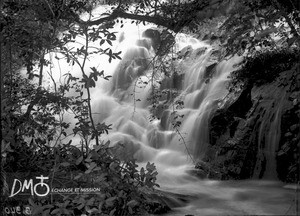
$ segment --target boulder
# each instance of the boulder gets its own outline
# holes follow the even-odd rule
[[[142,34],[143,37],[150,38],[152,42],[152,48],[153,46],[154,50],[157,50],[158,49],[161,43],[161,34],[158,29],[155,29],[152,28],[145,30]]]
[[[299,129],[300,115],[298,104],[294,105],[291,101],[295,100],[299,93],[299,86],[295,85],[295,80],[299,80],[300,75],[295,68],[290,70],[281,72],[278,78],[274,81],[270,83],[266,83],[260,86],[247,86],[234,100],[229,100],[218,110],[213,115],[210,121],[210,144],[207,151],[214,151],[215,154],[206,155],[203,160],[209,162],[211,170],[221,173],[218,177],[221,179],[235,179],[258,178],[267,177],[284,181],[292,182],[296,182],[296,170],[292,168],[297,162],[298,153],[297,145],[300,141]],[[205,172],[205,165],[197,166],[200,170]]]
[[[142,34],[142,36],[146,38],[150,38],[152,42],[152,46],[155,51],[157,55],[161,56],[166,54],[175,42],[175,38],[171,32],[167,30],[161,30],[153,28],[152,28],[145,30]]]

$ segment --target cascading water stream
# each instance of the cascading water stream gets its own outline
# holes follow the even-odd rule
[[[274,95],[275,100],[268,99],[264,101],[260,101],[261,104],[264,104],[264,107],[266,107],[267,111],[266,110],[260,113],[260,117],[257,121],[259,125],[258,136],[258,152],[257,157],[258,157],[253,177],[257,179],[259,178],[270,179],[278,179],[276,167],[277,164],[276,159],[276,152],[278,151],[279,143],[281,136],[281,122],[282,110],[284,106],[286,95],[285,91],[281,91],[272,89],[267,89],[269,90],[268,94]]]
[[[209,140],[209,121],[212,113],[221,105],[221,101],[228,93],[226,86],[230,72],[234,70],[234,65],[242,59],[236,56],[227,61],[217,62],[215,58],[213,48],[209,45],[184,35],[179,35],[176,39],[176,47],[181,51],[189,49],[185,57],[179,62],[178,67],[183,75],[183,82],[180,94],[177,99],[184,101],[184,108],[176,110],[172,104],[161,113],[161,118],[149,121],[151,114],[148,108],[149,104],[148,98],[151,92],[151,82],[140,85],[138,80],[148,81],[153,71],[151,64],[152,58],[155,54],[150,38],[142,37],[142,30],[138,28],[138,31],[126,30],[118,36],[120,43],[114,43],[114,50],[122,50],[122,60],[116,65],[98,57],[89,61],[88,65],[103,63],[99,67],[105,69],[105,74],[113,76],[110,81],[98,81],[96,89],[92,89],[92,101],[93,115],[95,122],[112,124],[112,129],[108,135],[103,135],[101,139],[110,141],[113,146],[121,146],[116,153],[122,158],[132,156],[136,158],[141,166],[149,161],[154,162],[158,170],[158,182],[163,190],[194,197],[194,201],[182,209],[178,209],[180,215],[189,213],[199,215],[234,214],[263,214],[283,212],[273,205],[279,200],[285,202],[284,207],[288,205],[282,192],[290,197],[291,194],[278,187],[278,183],[269,183],[241,182],[237,184],[233,182],[226,182],[222,183],[217,181],[200,180],[189,173],[194,169],[194,165],[187,154],[191,154],[196,159],[200,161],[205,154]],[[269,133],[269,148],[274,140],[281,111],[277,111]],[[184,140],[176,132],[172,124],[172,115],[174,111],[183,116],[179,130]],[[69,65],[59,62],[62,71],[71,71],[76,74],[76,68],[67,69]],[[264,194],[260,191],[262,187],[274,189],[274,193],[267,192]],[[265,206],[260,203],[264,196],[269,200],[270,204]],[[207,68],[214,64],[213,69],[208,72]],[[69,115],[69,121],[73,121]],[[177,215],[174,211],[171,215]]]

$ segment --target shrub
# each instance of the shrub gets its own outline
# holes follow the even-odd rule
[[[257,85],[258,86],[263,84],[272,82],[279,74],[284,71],[289,70],[297,63],[300,57],[300,48],[293,48],[285,49],[281,49],[276,49],[267,51],[259,52],[249,57],[246,57],[241,63],[237,65],[239,68],[231,74],[232,82],[231,80],[230,87],[231,89],[240,85],[247,86]]]
[[[113,148],[109,146],[109,142],[96,146],[86,154],[82,154],[81,150],[70,144],[54,147],[49,147],[34,151],[30,148],[31,157],[30,164],[36,164],[35,171],[41,173],[48,173],[50,188],[100,188],[96,193],[49,194],[46,198],[34,197],[29,198],[29,202],[33,215],[79,215],[83,214],[92,215],[118,215],[122,216],[129,215],[143,215],[147,211],[151,211],[149,203],[150,198],[156,185],[156,175],[158,174],[154,165],[149,163],[146,166],[139,169],[134,159],[129,159],[126,161],[121,161],[113,155]],[[23,164],[21,172],[32,172],[32,166],[28,166],[28,171],[25,166]],[[7,198],[5,202],[10,202]],[[9,170],[8,166],[5,170]],[[18,167],[13,168],[18,170]]]

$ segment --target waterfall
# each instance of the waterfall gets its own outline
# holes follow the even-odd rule
[[[181,92],[174,101],[183,100],[184,107],[180,109],[175,108],[173,104],[163,100],[159,101],[170,106],[158,111],[161,117],[150,121],[151,114],[149,110],[150,105],[147,99],[151,93],[152,87],[149,78],[152,74],[151,58],[155,55],[150,39],[139,36],[135,43],[123,50],[124,55],[111,74],[112,78],[107,87],[95,90],[92,103],[96,122],[104,122],[112,125],[112,130],[101,138],[105,140],[109,140],[113,146],[120,146],[118,153],[122,159],[133,155],[141,165],[149,161],[156,163],[159,172],[165,174],[158,177],[161,182],[172,180],[181,182],[185,178],[191,178],[186,171],[193,169],[194,165],[189,157],[190,154],[195,160],[201,160],[205,154],[209,141],[208,134],[208,125],[211,113],[219,107],[223,98],[228,94],[226,87],[229,74],[233,69],[233,65],[242,59],[235,57],[227,61],[217,63],[214,49],[209,45],[187,36],[179,35],[176,39],[176,49],[182,53],[188,50],[184,57],[177,62],[178,71],[183,77],[182,85],[177,90]],[[180,126],[176,132],[172,124],[174,116],[171,114],[175,111],[182,117]],[[127,37],[133,38],[125,33],[119,46],[124,47],[122,43],[128,44]],[[148,80],[147,84],[139,84],[141,80]]]
[[[226,86],[229,80],[228,75],[235,69],[234,65],[241,61],[241,57],[235,56],[230,59],[219,62],[217,52],[213,46],[183,34],[177,34],[176,39],[175,50],[179,56],[176,63],[177,78],[164,76],[162,72],[158,71],[161,85],[156,87],[161,91],[170,87],[180,93],[172,100],[166,97],[159,100],[161,108],[156,110],[157,118],[153,119],[150,110],[151,104],[148,99],[151,95],[153,84],[149,79],[154,71],[152,58],[156,55],[151,38],[143,36],[143,32],[150,26],[144,27],[126,24],[124,29],[118,28],[118,40],[113,43],[114,52],[122,51],[122,60],[108,63],[107,59],[100,56],[90,57],[86,68],[95,66],[99,71],[104,70],[105,75],[112,75],[110,80],[99,80],[95,88],[91,88],[93,117],[96,123],[112,124],[112,130],[100,137],[104,141],[109,140],[112,146],[117,146],[116,154],[122,159],[133,157],[137,159],[139,165],[143,166],[148,162],[154,162],[158,171],[158,183],[163,190],[193,197],[193,201],[176,215],[190,214],[195,215],[248,214],[271,214],[281,212],[289,206],[289,199],[293,196],[292,191],[288,193],[276,184],[267,182],[257,183],[253,181],[240,182],[200,180],[190,173],[195,169],[189,154],[197,161],[202,159],[207,152],[209,143],[209,123],[213,113],[224,105],[224,101],[228,94]],[[261,119],[259,141],[266,141],[265,146],[259,146],[261,153],[269,162],[266,166],[266,170],[273,170],[266,175],[273,175],[274,154],[278,144],[272,145],[279,140],[281,110],[272,109],[270,113],[272,121],[268,122],[269,117],[265,116]],[[77,66],[71,66],[61,59],[57,60],[53,57],[60,54],[51,54],[55,66],[51,69],[57,84],[65,81],[61,78],[64,73],[69,72],[75,75],[79,74]],[[180,125],[174,130],[174,110],[179,117]],[[66,114],[64,121],[74,124],[74,117],[70,114]],[[183,106],[179,108],[173,105],[173,101],[182,101]],[[271,204],[269,205],[262,205],[262,196]],[[72,137],[73,143],[79,143],[78,137]],[[257,174],[262,169],[257,164]],[[285,205],[278,205],[279,200]],[[46,83],[51,83],[50,78]],[[264,186],[268,186],[266,191]]]
[[[260,115],[256,123],[259,126],[257,140],[258,149],[257,160],[256,165],[254,171],[254,178],[278,179],[277,175],[276,166],[277,165],[276,158],[276,152],[278,151],[279,143],[281,136],[281,122],[282,110],[286,101],[286,87],[276,88],[269,87],[269,88],[262,90],[259,87],[254,93],[254,97],[257,97],[257,94],[262,96],[264,100],[259,101],[259,105],[256,109],[256,115]]]
[[[154,71],[152,62],[156,52],[153,47],[153,38],[143,37],[143,33],[148,27],[137,27],[133,25],[128,25],[130,30],[126,29],[116,35],[119,39],[112,45],[114,52],[122,51],[122,60],[108,63],[107,59],[98,56],[90,57],[86,67],[95,67],[104,71],[105,75],[113,76],[109,81],[103,80],[98,81],[96,87],[91,90],[93,116],[95,123],[101,123],[112,124],[112,129],[107,135],[103,135],[101,139],[110,141],[112,146],[118,146],[119,150],[117,152],[122,159],[132,155],[142,164],[148,161],[154,162],[162,173],[167,173],[168,179],[172,178],[174,170],[179,171],[184,178],[188,176],[186,172],[194,167],[189,155],[200,161],[205,154],[209,141],[208,134],[208,125],[211,113],[220,106],[220,102],[228,93],[226,87],[229,73],[233,70],[233,65],[241,59],[237,57],[218,63],[216,50],[208,44],[201,42],[194,38],[181,34],[176,37],[175,51],[181,56],[176,63],[176,69],[181,77],[181,84],[176,87],[179,94],[172,102],[161,99],[160,103],[169,106],[157,111],[160,118],[150,120],[151,114],[149,110],[150,103],[148,99],[151,95],[153,84],[149,79]],[[69,72],[76,76],[80,77],[79,68],[63,62],[61,58],[54,58],[52,53],[52,60],[57,61],[51,71],[61,71],[53,74],[58,83],[63,82],[61,76],[63,72]],[[180,125],[176,132],[172,124],[174,116],[171,114],[175,111],[181,116]],[[182,100],[184,105],[182,109],[178,109],[171,103],[177,100]],[[169,77],[164,77],[162,72],[156,70],[157,76],[163,82]],[[73,124],[72,115],[68,114],[65,119]],[[73,143],[79,142],[78,137],[73,137]],[[76,46],[79,41],[69,45]],[[176,172],[176,177],[181,176]],[[157,88],[162,90],[162,86]],[[133,26],[136,31],[131,28]]]

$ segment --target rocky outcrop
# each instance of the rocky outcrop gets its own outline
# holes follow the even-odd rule
[[[152,42],[152,46],[155,51],[157,55],[162,56],[169,52],[169,50],[174,43],[175,43],[175,39],[171,32],[170,32],[166,30],[160,30],[156,28],[152,28],[145,30],[142,35],[143,37],[150,38]]]
[[[208,177],[226,179],[267,178],[276,178],[284,181],[295,182],[297,177],[299,166],[300,132],[299,134],[300,112],[300,74],[299,65],[292,69],[281,73],[273,82],[258,86],[249,86],[242,91],[235,99],[227,103],[213,114],[210,121],[210,144],[203,162],[197,165],[198,169],[207,172]],[[202,163],[209,164],[209,172],[207,166]]]

